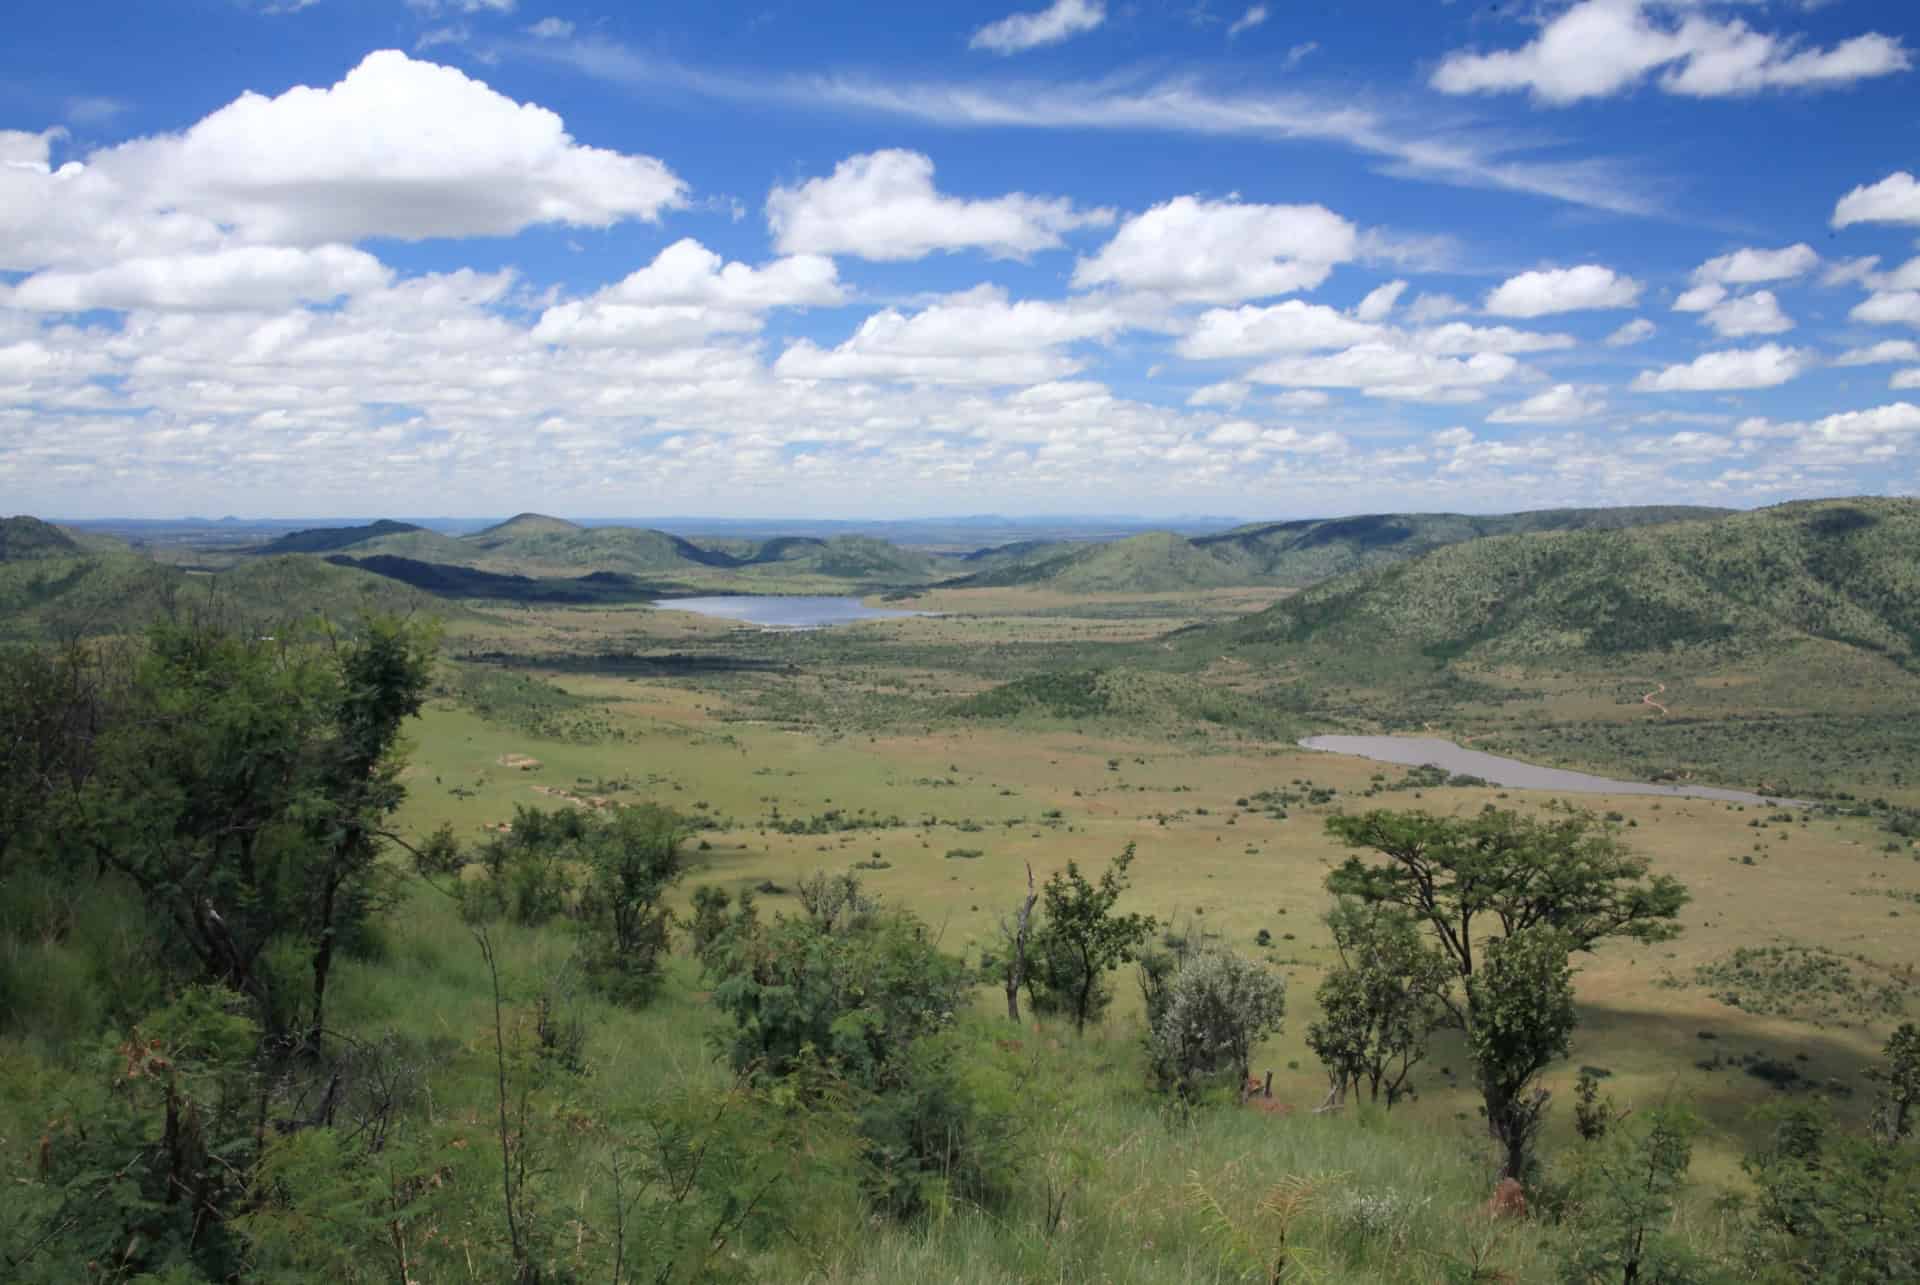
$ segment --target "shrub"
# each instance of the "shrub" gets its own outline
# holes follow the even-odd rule
[[[1167,982],[1164,1001],[1148,1037],[1154,1066],[1161,1085],[1191,1099],[1206,1085],[1227,1080],[1243,1084],[1249,1073],[1252,1048],[1282,1026],[1285,1006],[1284,979],[1224,948],[1203,951],[1179,968]]]

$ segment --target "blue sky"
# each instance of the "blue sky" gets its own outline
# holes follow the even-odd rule
[[[1404,508],[1488,511],[1573,503],[1692,502],[1750,505],[1831,493],[1915,493],[1920,469],[1920,9],[1865,0],[1584,0],[1541,3],[1034,0],[918,5],[681,2],[602,7],[521,0],[72,0],[12,14],[0,102],[0,510],[65,516],[503,514],[899,517],[962,512],[1313,515]]]

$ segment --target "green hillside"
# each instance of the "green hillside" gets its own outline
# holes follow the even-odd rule
[[[1256,525],[1194,540],[1195,545],[1239,565],[1262,582],[1299,588],[1356,571],[1412,558],[1441,547],[1494,536],[1556,531],[1611,530],[1727,516],[1730,510],[1665,506],[1544,510],[1502,515],[1394,514]]]
[[[566,520],[536,513],[522,513],[474,534],[470,539],[481,547],[488,548],[501,543],[530,536],[581,531],[581,527]]]
[[[1029,585],[1076,593],[1115,592],[1169,592],[1250,582],[1239,562],[1220,556],[1190,540],[1170,532],[1151,532],[1108,543],[1042,546],[999,567],[950,582],[954,587],[1012,586]]]
[[[229,570],[211,574],[190,572],[130,553],[26,559],[0,564],[0,640],[41,640],[51,637],[107,635],[142,630],[156,615],[180,611],[213,611],[262,625],[314,615],[345,623],[364,611],[450,615],[449,605],[405,584],[369,572],[299,555],[251,559]]]
[[[71,556],[80,552],[80,546],[71,535],[57,527],[34,517],[22,516],[0,518],[0,563]]]
[[[259,556],[273,556],[332,552],[382,538],[417,533],[426,533],[426,529],[416,525],[390,520],[380,520],[372,523],[345,527],[315,528],[293,532],[270,542],[256,551]]]
[[[1280,644],[1354,656],[1413,652],[1438,660],[1529,661],[1684,652],[1706,660],[1754,654],[1793,640],[1820,639],[1875,653],[1912,669],[1920,658],[1920,501],[1861,499],[1790,504],[1726,518],[1623,529],[1497,536],[1444,547],[1425,556],[1319,586],[1236,623],[1206,632],[1206,646]]]
[[[1390,514],[1256,524],[1191,539],[1163,531],[1105,544],[1031,543],[981,551],[967,560],[984,566],[948,583],[949,587],[1040,586],[1068,592],[1173,592],[1190,588],[1249,585],[1303,587],[1355,572],[1403,561],[1447,546],[1495,536],[1540,532],[1623,529],[1724,516],[1731,510],[1662,506],[1601,509],[1561,509],[1502,515]]]

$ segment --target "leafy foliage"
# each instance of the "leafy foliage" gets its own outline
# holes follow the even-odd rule
[[[1523,1178],[1547,1103],[1546,1091],[1532,1087],[1540,1071],[1565,1052],[1575,1020],[1568,957],[1612,936],[1647,942],[1670,939],[1687,892],[1669,876],[1648,876],[1649,862],[1628,852],[1608,825],[1586,811],[1538,818],[1497,809],[1466,818],[1377,811],[1328,817],[1327,830],[1350,846],[1371,848],[1386,860],[1370,865],[1354,856],[1328,876],[1329,891],[1370,904],[1397,908],[1425,924],[1464,990],[1458,996],[1440,992],[1454,1023],[1466,1036],[1475,1061],[1489,1131],[1504,1151],[1504,1176]]]
[[[1414,1067],[1426,1057],[1430,1033],[1447,1019],[1443,997],[1455,975],[1444,956],[1423,942],[1416,920],[1398,907],[1341,900],[1327,918],[1341,963],[1327,972],[1314,996],[1321,1015],[1308,1028],[1306,1041],[1325,1068],[1339,1100],[1365,1083],[1370,1101],[1378,1101],[1384,1088],[1388,1109],[1410,1090],[1408,1082]]]
[[[1129,844],[1101,875],[1097,883],[1087,880],[1074,861],[1050,875],[1042,888],[1041,920],[1034,934],[1028,984],[1030,1001],[1036,1012],[1063,1012],[1071,1017],[1078,1032],[1103,1013],[1112,996],[1104,977],[1122,963],[1130,962],[1155,927],[1150,916],[1116,913],[1115,905],[1127,886],[1126,872],[1134,858],[1135,848]]]
[[[1253,1047],[1281,1028],[1285,1009],[1285,979],[1223,947],[1201,951],[1182,964],[1171,977],[1149,1032],[1150,1053],[1161,1085],[1191,1099],[1208,1084],[1227,1081],[1239,1086],[1248,1080]]]

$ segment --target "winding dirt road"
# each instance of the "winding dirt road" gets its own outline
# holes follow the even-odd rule
[[[1669,708],[1654,698],[1664,693],[1667,689],[1665,682],[1659,682],[1655,691],[1645,694],[1642,699],[1643,704],[1659,711],[1661,715],[1666,716],[1670,714]]]

